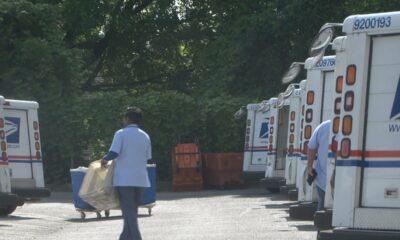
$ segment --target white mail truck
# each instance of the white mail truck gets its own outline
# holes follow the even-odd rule
[[[0,215],[7,215],[13,212],[17,206],[22,205],[25,200],[39,199],[50,195],[50,191],[46,189],[44,183],[43,166],[41,148],[38,116],[37,112],[38,106],[37,102],[13,100],[5,99],[1,97],[2,104],[0,110],[0,136],[1,144],[0,177],[1,194],[0,195]]]
[[[269,117],[270,111],[264,107],[268,104],[268,101],[263,101],[262,103],[252,104],[248,104],[246,108],[247,110],[246,131],[245,135],[244,152],[244,156],[242,178],[244,180],[259,180],[263,178],[265,174],[265,170],[267,159],[268,142],[269,132]]]
[[[287,149],[288,117],[289,119],[289,101],[287,98],[281,97],[281,99],[275,98],[270,98],[270,112],[269,137],[268,158],[265,173],[265,178],[261,181],[266,189],[272,192],[279,192],[280,186],[285,185],[284,175],[285,173],[285,161]]]
[[[346,56],[341,63],[345,67],[341,92],[341,104],[339,122],[335,185],[334,192],[332,225],[336,228],[332,231],[323,231],[319,233],[318,239],[329,239],[343,237],[347,239],[400,239],[400,196],[399,192],[400,184],[400,50],[400,12],[390,12],[386,13],[350,16],[344,20],[342,31],[347,35],[342,47],[346,51]],[[327,34],[321,31],[320,36]]]
[[[304,119],[302,123],[303,126],[301,139],[302,143],[301,150],[301,161],[298,162],[297,171],[298,200],[301,204],[292,205],[289,209],[289,214],[291,218],[304,219],[313,220],[315,209],[316,211],[317,193],[315,182],[310,186],[307,182],[307,159],[308,143],[312,133],[319,124],[324,121],[332,118],[334,79],[335,56],[326,56],[321,59],[310,58],[306,60],[305,65],[307,72],[307,83],[304,110]]]
[[[328,229],[332,228],[332,212],[334,195],[333,194],[333,187],[331,183],[331,179],[334,174],[336,160],[337,140],[337,136],[339,132],[340,126],[340,115],[342,103],[341,92],[342,94],[343,81],[343,77],[345,73],[345,66],[344,64],[346,56],[345,46],[346,40],[346,36],[340,36],[335,39],[331,44],[332,50],[334,50],[336,54],[335,68],[334,71],[335,87],[333,93],[333,99],[331,111],[332,115],[332,120],[329,139],[329,146],[328,159],[326,173],[327,178],[326,185],[325,198],[324,205],[325,209],[316,212],[314,216],[314,224],[317,228],[321,230]]]
[[[285,171],[285,180],[286,186],[281,186],[280,190],[281,194],[289,194],[290,192],[289,198],[292,200],[297,200],[296,176],[297,174],[297,162],[300,157],[300,152],[301,114],[301,110],[302,96],[304,95],[306,84],[306,79],[300,82],[298,89],[293,89],[289,97],[289,115],[288,124],[289,124],[287,136],[287,144],[288,148],[286,156]]]

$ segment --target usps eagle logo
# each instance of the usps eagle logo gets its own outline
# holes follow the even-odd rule
[[[5,117],[5,128],[7,144],[8,143],[18,144],[19,142],[19,136],[20,122],[20,118],[10,117]]]
[[[269,127],[269,118],[265,118],[266,120],[266,122],[263,122],[261,126],[260,135],[259,133],[259,138],[265,139],[268,138],[269,129],[268,125]]]
[[[392,120],[396,120],[400,119],[400,77],[398,83],[396,93],[392,107],[390,118]]]

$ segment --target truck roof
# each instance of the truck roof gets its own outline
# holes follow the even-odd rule
[[[4,108],[25,109],[37,109],[39,108],[39,104],[35,101],[26,101],[9,99],[5,99],[5,100],[4,104],[3,102]]]
[[[252,104],[248,104],[246,108],[248,109],[246,110],[251,110],[255,111],[259,109],[260,108],[260,104],[258,103],[254,103]]]
[[[305,79],[301,81],[300,82],[300,89],[305,90],[306,88],[307,80]]]
[[[327,71],[332,70],[334,70],[335,64],[335,55],[330,55],[332,56],[325,56],[314,66],[312,66],[313,58],[314,57],[307,58],[305,62],[304,68],[308,70],[315,70],[319,69]]]
[[[363,32],[380,33],[387,32],[387,33],[400,31],[400,12],[398,11],[396,12],[391,12],[379,13],[360,15],[353,15],[348,17],[344,20],[343,25],[342,31],[347,34],[358,33]]]
[[[332,44],[332,48],[337,54],[337,52],[341,52],[345,51],[345,46],[347,37],[345,36],[341,36],[337,37],[333,40]]]
[[[272,99],[271,97],[269,101],[271,105],[272,106],[276,106],[278,102],[278,98],[274,97]]]

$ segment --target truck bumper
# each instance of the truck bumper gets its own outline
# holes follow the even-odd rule
[[[24,203],[23,199],[18,196],[17,195],[12,193],[8,193],[0,192],[0,201],[1,205],[10,206],[22,206]]]
[[[314,215],[317,209],[317,203],[315,202],[300,202],[300,203],[293,205],[292,204],[289,208],[289,214],[290,218],[295,219],[301,220],[312,221],[314,220]]]
[[[332,229],[332,216],[333,212],[332,209],[326,209],[324,210],[316,211],[314,215],[314,226],[319,230],[325,230]]]
[[[266,173],[261,171],[257,172],[253,172],[247,171],[246,172],[242,172],[241,175],[241,179],[245,181],[258,180],[262,179],[263,177],[264,179],[265,174]]]
[[[377,240],[375,239],[384,240],[395,240],[400,239],[400,232],[398,231],[385,231],[369,230],[347,229],[346,228],[342,229],[339,228],[339,229],[319,231],[317,238],[319,240],[350,240],[348,239],[355,240]]]
[[[11,190],[14,194],[18,195],[18,197],[26,199],[35,199],[49,197],[50,195],[50,190],[46,188],[12,188]]]
[[[265,188],[269,190],[274,189],[275,189],[278,193],[281,186],[285,185],[286,180],[282,177],[273,177],[269,178],[264,178],[260,180],[261,185],[265,187]]]
[[[288,192],[291,190],[296,189],[296,187],[293,183],[292,185],[284,185],[280,186],[280,194],[284,195],[288,195]]]

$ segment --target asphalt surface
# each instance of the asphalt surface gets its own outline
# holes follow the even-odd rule
[[[265,189],[251,188],[253,189],[229,190],[211,190],[196,192],[165,192],[157,193],[157,200],[156,205],[152,210],[152,216],[148,215],[147,209],[141,208],[139,222],[142,235],[144,240],[198,240],[214,240],[227,239],[231,240],[278,239],[316,239],[317,234],[312,222],[304,221],[293,221],[288,218],[288,206],[293,203],[280,197],[276,194],[270,194]],[[0,219],[0,240],[44,239],[55,240],[87,239],[94,240],[107,240],[118,239],[122,226],[121,212],[117,210],[112,210],[109,218],[97,219],[95,213],[87,213],[86,219],[82,221],[72,202],[71,193],[59,192],[52,194],[52,197],[37,203],[28,203],[18,209],[11,215]]]

